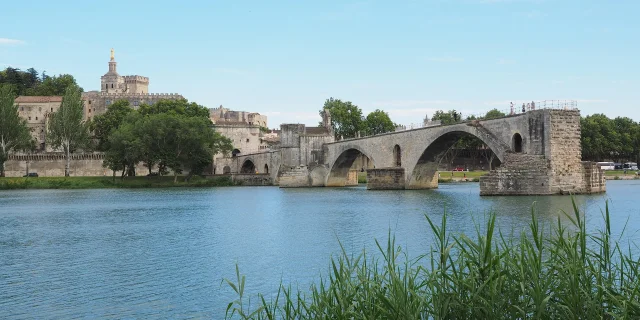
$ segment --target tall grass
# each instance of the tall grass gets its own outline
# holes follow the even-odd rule
[[[448,231],[446,213],[439,224],[426,217],[435,238],[430,252],[411,260],[390,234],[387,243],[383,245],[376,241],[379,254],[372,258],[365,250],[356,255],[347,254],[344,249],[338,257],[332,258],[329,273],[306,291],[292,290],[290,286],[281,285],[276,295],[270,299],[258,294],[258,304],[251,304],[244,290],[245,278],[236,266],[236,280],[224,280],[237,293],[237,299],[228,305],[226,318],[256,319],[640,319],[640,262],[631,252],[612,239],[608,204],[603,215],[605,222],[604,230],[590,234],[586,232],[585,222],[574,202],[574,212],[566,215],[569,222],[567,226],[560,218],[551,226],[541,227],[532,208],[529,229],[518,237],[505,237],[495,226],[495,215],[490,216],[484,228],[477,226],[475,235],[453,235]]]

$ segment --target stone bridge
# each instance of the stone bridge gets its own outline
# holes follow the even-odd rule
[[[482,195],[518,195],[605,192],[604,176],[594,163],[581,161],[580,126],[580,114],[578,110],[559,110],[543,109],[492,120],[473,121],[451,125],[428,127],[340,141],[322,143],[322,153],[313,157],[316,161],[296,164],[283,153],[279,156],[272,155],[256,162],[259,168],[263,162],[274,168],[278,166],[277,172],[272,172],[274,182],[282,187],[320,186],[337,187],[348,185],[348,176],[355,160],[364,154],[373,164],[375,169],[367,169],[368,189],[421,189],[438,188],[438,167],[448,150],[463,136],[475,136],[494,152],[501,165],[480,179],[480,191]],[[235,172],[241,172],[246,165],[246,160],[257,155],[250,155],[236,160]],[[300,143],[300,151],[306,147]]]

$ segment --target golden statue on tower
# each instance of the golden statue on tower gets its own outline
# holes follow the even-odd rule
[[[110,59],[112,61],[114,61],[115,57],[114,59],[114,50],[115,49],[111,48],[111,52]]]

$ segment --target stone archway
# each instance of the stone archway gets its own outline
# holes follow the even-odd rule
[[[224,166],[223,169],[223,174],[229,174],[231,173],[231,169],[230,166],[226,165],[228,166]]]
[[[393,151],[394,165],[396,167],[401,167],[402,163],[401,153],[401,149],[400,146],[396,144],[394,147]]]
[[[341,153],[330,167],[329,174],[325,186],[338,186],[357,185],[357,175],[359,170],[351,168],[358,158],[363,156],[367,158],[369,163],[373,163],[374,168],[375,166],[372,157],[355,148],[351,148]],[[355,183],[353,182],[355,177]]]
[[[473,131],[459,130],[449,130],[444,132],[438,136],[428,144],[418,159],[416,163],[407,173],[410,173],[406,187],[408,189],[429,189],[438,187],[438,173],[441,162],[451,154],[453,148],[462,136],[472,136],[478,139],[494,153],[499,161],[502,162],[504,154],[509,151],[500,144],[497,145],[485,139],[480,135],[474,134]]]
[[[268,174],[269,174],[269,169],[268,164],[266,164],[264,165],[264,169],[263,173]]]
[[[240,173],[247,174],[254,174],[256,173],[256,169],[255,165],[252,160],[246,159],[248,160],[245,160],[240,170]]]
[[[517,153],[521,153],[523,149],[523,141],[522,137],[519,133],[515,133],[512,138],[512,151],[516,152]]]

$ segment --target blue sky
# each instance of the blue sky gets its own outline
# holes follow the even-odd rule
[[[583,114],[604,113],[611,117],[628,116],[639,121],[640,82],[638,75],[640,68],[640,1],[552,0],[320,1],[85,1],[24,1],[4,1],[0,9],[0,67],[37,68],[50,74],[71,73],[85,90],[99,90],[100,76],[106,72],[110,48],[115,48],[119,74],[136,74],[150,77],[150,92],[178,93],[207,107],[223,106],[236,110],[255,111],[269,116],[269,126],[273,128],[284,122],[316,125],[320,119],[317,113],[326,98],[333,97],[352,101],[367,113],[378,108],[387,111],[395,122],[405,124],[417,123],[438,109],[456,109],[464,114],[481,114],[494,107],[506,110],[510,101],[576,99]]]

